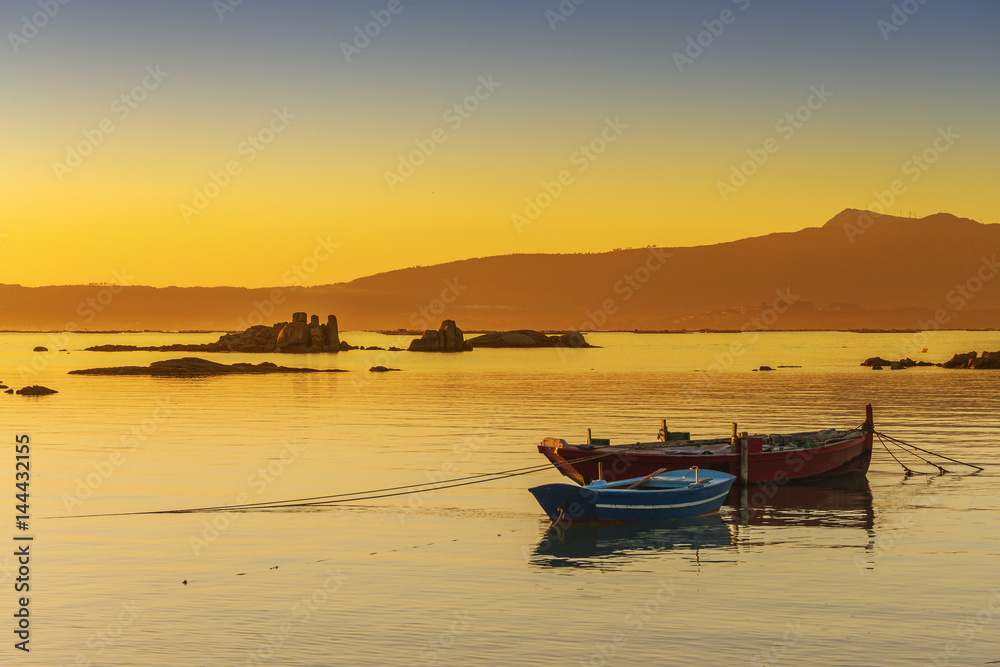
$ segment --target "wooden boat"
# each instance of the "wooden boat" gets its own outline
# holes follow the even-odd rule
[[[571,445],[559,438],[545,438],[537,449],[563,473],[582,486],[596,480],[613,481],[645,475],[657,469],[677,470],[695,466],[739,476],[741,471],[740,449],[734,426],[734,436],[730,438],[670,440],[673,435],[664,431],[661,436],[665,440],[612,446],[608,440],[591,440],[589,444]],[[871,460],[873,432],[872,407],[867,405],[865,423],[858,428],[842,430],[834,429],[747,436],[747,482],[751,484],[784,484],[790,481],[817,479],[845,475],[866,475]]]
[[[575,486],[567,484],[548,484],[529,489],[549,517],[556,521],[564,519],[590,521],[651,521],[692,518],[716,511],[720,508],[736,478],[732,475],[715,471],[703,471],[694,468],[667,474],[662,469],[644,477],[609,482],[600,479],[585,486]]]

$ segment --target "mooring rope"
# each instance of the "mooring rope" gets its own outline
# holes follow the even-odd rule
[[[73,518],[87,518],[163,514],[177,514],[222,511],[236,511],[274,509],[297,507],[315,507],[421,493],[482,483],[545,471],[553,467],[560,468],[616,455],[619,452],[609,452],[558,464],[549,463],[526,467],[488,473],[482,473],[454,479],[445,484],[438,482],[429,482],[362,491],[302,498],[227,505],[141,511],[47,517],[56,519]]]
[[[933,467],[937,468],[940,474],[951,472],[941,466],[926,458],[914,452],[904,448],[894,442],[893,444],[898,447],[903,452],[916,458]],[[926,472],[909,469],[894,456],[893,457],[904,469],[907,475],[914,474],[932,474]],[[882,438],[884,434],[876,433],[884,448],[892,455],[892,453]],[[888,440],[890,436],[885,436]]]
[[[881,440],[883,437],[899,447],[904,451],[920,459],[944,472],[949,472],[942,467],[924,458],[914,452],[904,449],[904,447],[909,447],[929,455],[933,456],[967,467],[975,469],[977,472],[985,469],[983,467],[971,464],[930,451],[889,435],[876,431],[875,433],[885,447],[885,442]],[[900,465],[909,472],[917,472],[911,471],[904,465],[900,461]],[[893,459],[897,458],[893,455]]]
[[[928,465],[937,468],[940,474],[950,473],[950,471],[946,469],[942,466],[921,455],[915,451],[913,451],[906,449],[898,443],[894,442],[901,450],[912,456],[919,459]]]
[[[926,473],[922,473],[918,471],[914,471],[910,469],[898,459],[888,447],[883,439],[880,433],[876,432],[875,434],[878,439],[885,449],[890,455],[904,470],[907,475],[914,474],[928,474]]]
[[[494,481],[549,470],[552,466],[557,469],[617,455],[617,450],[562,463],[549,463],[532,466],[472,475],[453,479],[446,483],[428,482],[360,491],[291,499],[239,504],[141,511],[47,517],[60,519],[71,518],[89,518],[142,515],[279,509],[298,507],[319,507],[429,492]],[[885,449],[907,474],[931,474],[909,469],[889,448],[886,439],[903,451],[918,458],[942,472],[948,472],[945,468],[903,447],[907,447],[981,472],[984,468],[970,464],[927,450],[880,432],[872,431]]]

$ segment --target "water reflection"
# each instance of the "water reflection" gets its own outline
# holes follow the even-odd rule
[[[733,487],[723,509],[723,515],[727,523],[745,526],[805,526],[873,529],[874,521],[873,498],[867,477],[852,476],[812,482],[807,484],[763,485],[742,489],[738,485]]]
[[[700,564],[704,562],[705,551],[715,551],[712,560],[718,560],[722,551],[750,547],[761,535],[750,536],[749,527],[794,527],[850,529],[846,534],[831,530],[829,536],[849,547],[863,545],[874,533],[874,515],[873,498],[868,481],[865,477],[851,477],[794,485],[753,486],[748,489],[734,488],[720,514],[705,516],[683,522],[606,524],[596,523],[555,524],[544,531],[531,556],[530,563],[541,567],[615,568],[633,564],[643,559],[674,555]]]
[[[548,567],[583,567],[612,568],[624,566],[644,557],[656,557],[666,553],[680,553],[691,560],[700,562],[701,550],[730,548],[733,543],[732,529],[716,514],[689,520],[659,523],[628,523],[607,525],[594,522],[552,525],[543,534],[530,559],[532,565]]]

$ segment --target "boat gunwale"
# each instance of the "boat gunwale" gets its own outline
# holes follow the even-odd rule
[[[620,488],[643,478],[639,477],[611,481],[597,480],[583,487],[595,493],[612,492],[640,492],[644,493],[661,492],[674,492],[686,490],[706,489],[729,482],[734,476],[723,472],[706,469],[698,471],[703,477],[698,481],[685,479],[681,477],[668,477],[668,473],[655,476],[639,487],[633,488]],[[667,482],[677,482],[678,484],[670,486],[646,486],[645,484],[652,481]],[[593,484],[597,482],[602,482],[597,487]],[[689,468],[687,475],[692,472]]]
[[[589,455],[616,454],[623,456],[654,457],[670,456],[675,457],[708,458],[719,461],[739,460],[739,452],[711,453],[692,453],[671,451],[670,447],[661,446],[657,448],[632,448],[633,445],[619,445],[599,446],[564,444],[557,446],[546,444],[544,439],[542,444],[538,445],[539,453],[553,453],[559,450],[571,450],[575,452],[584,452]],[[833,452],[843,448],[852,447],[865,439],[867,433],[859,429],[849,432],[857,435],[832,442],[818,444],[814,446],[755,452],[751,456],[756,460],[768,461],[799,453]],[[651,443],[633,443],[637,444],[653,444]]]

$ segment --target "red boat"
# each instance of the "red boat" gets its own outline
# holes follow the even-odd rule
[[[611,481],[647,475],[661,469],[672,470],[696,467],[730,473],[741,479],[741,440],[746,439],[747,482],[751,484],[782,484],[792,481],[816,479],[848,475],[866,475],[871,460],[874,425],[871,405],[867,405],[865,423],[857,428],[845,430],[833,429],[780,434],[770,434],[735,436],[728,438],[694,440],[673,438],[679,435],[661,431],[659,441],[611,446],[609,441],[592,439],[588,444],[571,445],[558,438],[545,438],[537,449],[564,474],[582,485],[600,479]]]

